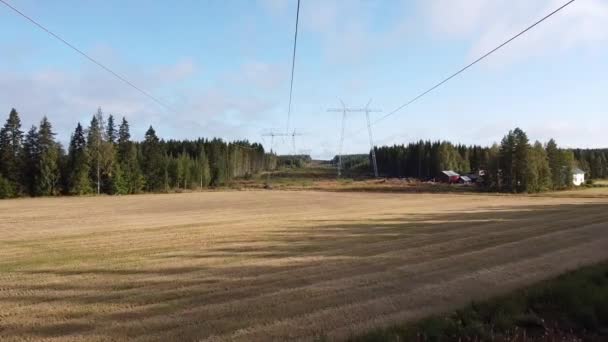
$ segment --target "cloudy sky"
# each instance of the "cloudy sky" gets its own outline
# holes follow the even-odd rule
[[[2,121],[13,106],[19,110],[26,128],[47,115],[64,143],[78,120],[86,124],[99,105],[108,114],[127,117],[138,140],[150,124],[164,138],[220,137],[264,142],[268,148],[271,140],[260,135],[271,130],[285,131],[296,0],[191,0],[169,1],[135,0],[6,0],[171,107],[165,109],[97,67],[0,4],[0,112]],[[567,1],[554,0],[302,0],[291,127],[305,134],[297,140],[297,150],[310,152],[316,157],[328,158],[336,154],[341,115],[326,110],[340,105],[340,99],[352,106],[361,106],[373,99],[372,106],[385,112],[373,114],[373,119],[391,111]],[[608,147],[605,131],[608,124],[608,2],[601,0],[579,0],[517,41],[419,101],[372,127],[377,144],[403,143],[419,139],[443,139],[469,144],[491,144],[517,125],[542,142],[553,136],[564,147]],[[365,152],[369,146],[363,113],[351,113],[347,118],[345,153]],[[290,140],[275,139],[277,152],[291,152]]]

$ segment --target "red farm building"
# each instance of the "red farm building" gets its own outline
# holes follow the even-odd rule
[[[457,173],[453,171],[449,170],[445,171],[442,171],[438,177],[438,181],[445,183],[450,183],[450,184],[454,183],[458,183],[460,179],[460,175]]]

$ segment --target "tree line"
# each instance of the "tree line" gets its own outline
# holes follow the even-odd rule
[[[143,141],[139,142],[131,140],[129,121],[123,117],[120,123],[115,122],[114,115],[109,115],[106,120],[101,108],[94,114],[87,128],[78,123],[72,135],[67,150],[57,141],[51,124],[47,117],[43,117],[38,126],[33,126],[26,132],[22,131],[18,112],[13,108],[0,132],[0,198],[26,196],[82,195],[96,193],[113,194],[133,194],[143,192],[160,192],[176,189],[194,189],[224,185],[236,177],[243,177],[276,167],[277,161],[275,154],[266,154],[261,144],[244,141],[226,142],[220,139],[174,140],[161,140],[151,125],[147,131]]]
[[[608,149],[574,149],[573,151],[575,159],[577,160],[579,167],[587,173],[591,179],[601,179],[608,178]]]
[[[483,170],[485,174],[482,186],[491,190],[509,192],[538,192],[570,187],[572,183],[572,172],[575,167],[581,168],[592,178],[603,178],[608,176],[608,150],[575,150],[559,148],[553,138],[545,144],[538,142],[531,143],[523,130],[517,128],[507,133],[500,143],[489,147],[454,144],[444,141],[421,141],[404,145],[383,146],[375,148],[376,156],[379,172],[386,177],[409,177],[427,180],[436,179],[443,170],[453,170],[462,174]]]

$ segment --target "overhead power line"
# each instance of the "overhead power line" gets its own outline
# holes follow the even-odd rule
[[[140,88],[124,77],[115,72],[108,67],[93,58],[64,39],[48,29],[38,22],[21,11],[11,5],[4,0],[0,0],[1,2],[13,11],[33,24],[70,48],[75,51],[82,56],[98,66],[118,79],[147,97],[161,106],[169,110],[173,110],[169,106],[152,95],[144,90]]]
[[[421,93],[402,105],[398,107],[394,110],[374,121],[371,125],[374,125],[383,120],[397,113],[444,84],[465,71],[494,53],[529,31],[538,25],[551,17],[574,2],[576,0],[570,0],[542,18],[496,47],[462,68],[428,89]],[[356,133],[365,129],[363,128],[353,133]]]
[[[299,14],[300,8],[300,0],[298,0],[297,3],[296,21],[295,26],[294,42],[293,47],[292,61],[291,76],[290,85],[289,100],[287,118],[286,133],[289,133],[290,129],[290,121],[292,102],[293,89],[294,75],[296,56],[297,41],[298,33]]]

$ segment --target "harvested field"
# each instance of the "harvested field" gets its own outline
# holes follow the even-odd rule
[[[66,341],[75,340],[223,340],[258,341],[293,339],[342,338],[378,327],[445,310],[543,279],[561,272],[608,258],[608,198],[595,190],[592,196],[519,196],[311,192],[307,191],[244,191],[114,197],[27,199],[0,201],[0,341],[43,340]]]

